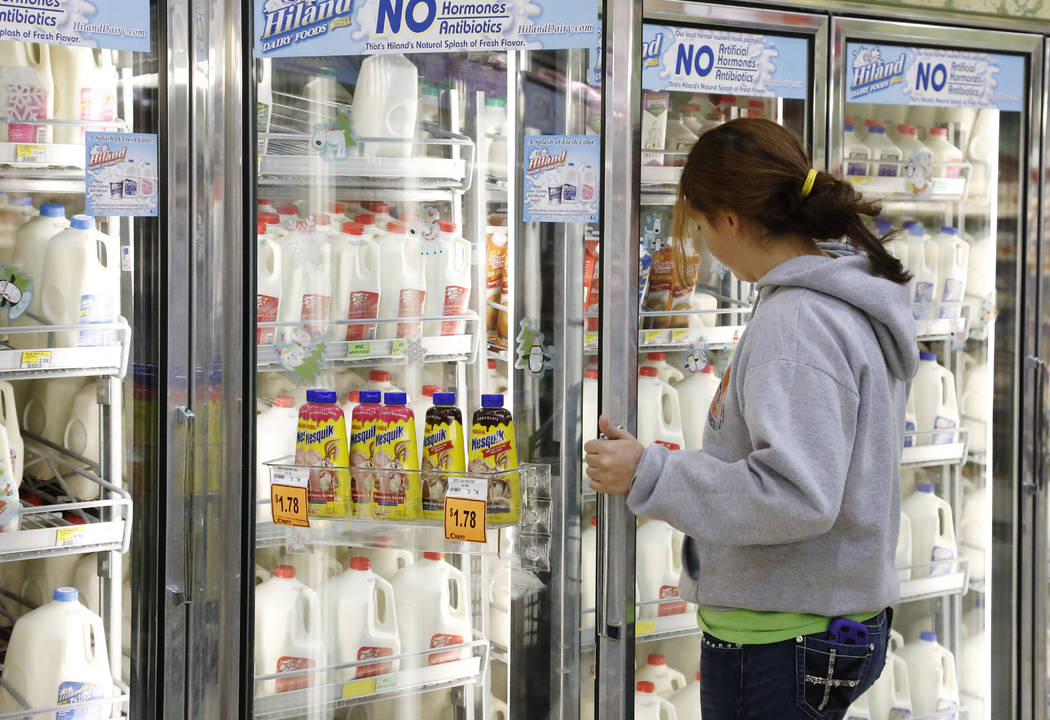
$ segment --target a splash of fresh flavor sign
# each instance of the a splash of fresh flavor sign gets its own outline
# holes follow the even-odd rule
[[[0,41],[31,42],[58,45],[96,47],[148,52],[150,48],[150,12],[147,0],[17,0],[0,0]]]
[[[254,27],[256,57],[275,57],[471,51],[590,47],[594,41],[598,15],[597,0],[361,0],[255,0]]]

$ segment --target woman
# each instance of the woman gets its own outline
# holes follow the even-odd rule
[[[703,134],[690,153],[681,179],[675,222],[676,234],[697,223],[709,251],[741,280],[756,283],[756,308],[710,408],[701,451],[672,451],[656,445],[646,448],[602,416],[599,427],[607,438],[586,444],[589,485],[599,492],[624,494],[633,513],[666,521],[686,534],[679,594],[698,605],[702,629],[701,686],[703,720],[836,719],[879,675],[884,663],[892,603],[900,597],[894,561],[900,514],[900,464],[907,386],[918,365],[915,330],[907,295],[908,272],[869,230],[862,216],[876,216],[881,209],[832,176],[812,169],[800,140],[789,130],[766,120],[740,119]]]

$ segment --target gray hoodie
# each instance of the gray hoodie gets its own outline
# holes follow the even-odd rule
[[[908,385],[918,365],[916,333],[905,287],[876,275],[867,255],[842,244],[820,243],[824,256],[803,256],[781,263],[758,282],[759,301],[708,414],[703,451],[671,451],[656,444],[646,449],[627,500],[634,514],[663,520],[686,534],[679,594],[705,607],[810,613],[833,617],[880,610],[900,598],[894,563],[900,516],[900,463]]]

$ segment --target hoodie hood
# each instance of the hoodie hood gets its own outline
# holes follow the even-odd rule
[[[789,286],[804,288],[832,296],[857,308],[869,318],[889,369],[894,377],[907,381],[914,376],[919,362],[915,325],[908,297],[908,288],[877,274],[867,254],[849,245],[838,243],[817,243],[824,255],[809,255],[797,257],[780,264],[767,273],[756,285],[760,299],[782,287]]]

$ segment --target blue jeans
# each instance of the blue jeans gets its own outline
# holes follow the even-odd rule
[[[702,639],[701,666],[701,713],[703,720],[841,720],[850,704],[874,683],[881,673],[885,662],[891,616],[885,611],[865,623],[870,631],[870,644],[861,646],[842,644],[828,640],[824,632],[763,645],[741,645],[723,642],[705,633]]]

